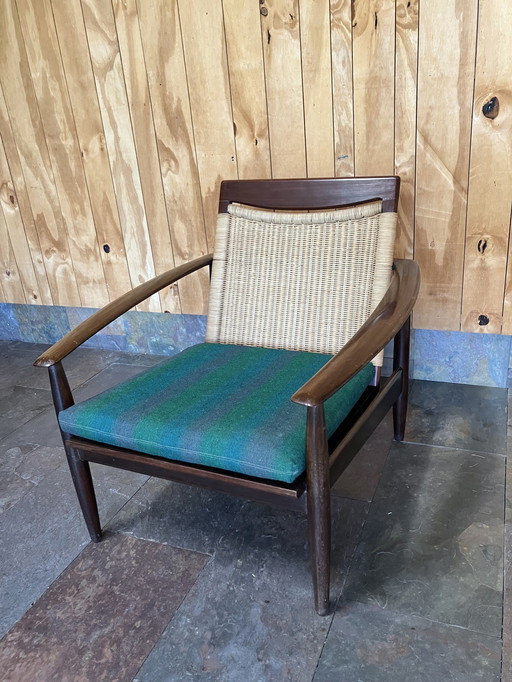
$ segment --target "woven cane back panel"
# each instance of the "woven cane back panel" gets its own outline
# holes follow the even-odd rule
[[[363,206],[326,212],[304,213],[277,213],[231,204],[227,213],[218,216],[206,340],[215,343],[227,343],[334,354],[347,342],[369,316],[384,294],[390,282],[396,223],[396,213],[380,213],[382,203],[374,202]],[[374,359],[374,364],[382,364],[382,359]]]

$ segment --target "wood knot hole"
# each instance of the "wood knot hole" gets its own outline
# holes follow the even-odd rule
[[[489,119],[494,120],[498,116],[500,107],[498,97],[494,96],[483,105],[482,110],[483,115]]]
[[[268,14],[268,9],[266,7],[262,6],[261,8],[260,6],[260,11],[261,15],[266,17]]]
[[[487,247],[487,239],[480,239],[478,242],[477,248],[479,252],[479,253],[484,254],[485,251]]]
[[[483,315],[479,315],[478,320],[479,327],[480,326],[485,326],[489,324],[489,320],[488,316],[481,314]]]
[[[103,247],[103,249],[105,253],[109,253],[111,249],[109,245],[108,244],[104,244]]]

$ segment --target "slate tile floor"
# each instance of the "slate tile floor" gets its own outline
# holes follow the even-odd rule
[[[0,650],[0,681],[200,681],[385,682],[389,681],[512,682],[512,502],[504,487],[512,470],[507,462],[507,428],[510,453],[512,418],[506,390],[413,381],[406,443],[392,443],[390,420],[385,421],[333,489],[334,546],[332,592],[339,599],[333,615],[322,619],[313,613],[304,518],[245,501],[116,470],[93,467],[106,539],[98,545],[89,544],[56,431],[45,371],[30,367],[41,346],[4,342],[0,344]],[[90,396],[162,359],[84,348],[67,359],[68,373],[79,398]]]

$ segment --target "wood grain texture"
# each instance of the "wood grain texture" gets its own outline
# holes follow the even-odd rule
[[[0,213],[0,244],[2,245],[0,251],[0,287],[5,297],[15,303],[26,303],[26,299],[16,261],[3,210]]]
[[[305,128],[307,177],[328,177],[334,175],[334,144],[332,78],[330,32],[330,0],[302,0],[300,4],[300,28]]]
[[[105,139],[114,183],[120,220],[123,233],[132,286],[138,285],[154,276],[153,257],[144,204],[124,78],[112,7],[110,3],[91,0],[83,0],[82,4],[86,29],[105,135]],[[154,296],[146,303],[141,304],[141,309],[157,311],[162,310],[158,296]]]
[[[77,305],[81,304],[56,190],[52,170],[31,77],[17,11],[13,1],[4,1],[0,6],[0,25],[9,33],[9,41],[0,41],[0,76],[8,112],[36,225],[36,230],[42,251],[53,303],[57,305]]]
[[[148,84],[136,5],[136,0],[113,0],[114,13],[130,111],[141,184],[155,270],[158,275],[174,266],[174,257],[169,228],[164,194]],[[179,290],[177,286],[171,289],[167,288],[160,292],[161,308],[168,312],[180,312]]]
[[[254,178],[270,178],[270,154],[263,54],[261,38],[259,4],[246,2],[242,3],[237,0],[223,0],[226,43],[235,135],[236,154],[239,177],[243,179]]]
[[[98,244],[97,258],[102,264],[110,299],[118,297],[130,288],[131,284],[123,236],[121,228],[101,117],[80,0],[52,0],[52,7],[62,61],[76,129],[94,221]]]
[[[227,65],[222,7],[221,2],[191,2],[187,0],[179,0],[178,4],[182,29],[182,35],[189,90],[198,168],[202,195],[207,239],[209,250],[213,247],[220,182],[224,179],[233,179],[238,176],[234,138],[233,119]]]
[[[512,25],[512,5],[494,0],[481,0],[479,7],[475,83],[465,251],[462,309],[462,331],[500,334],[502,326],[502,301],[504,297],[512,190],[512,35],[510,29]]]
[[[65,80],[51,7],[49,0],[33,3],[28,0],[16,0],[28,59],[58,196],[64,229],[68,242],[82,305],[90,307],[100,307],[109,301],[101,259],[97,259],[98,245],[75,127]]]
[[[418,34],[419,0],[397,0],[396,5],[395,89],[395,173],[401,177],[401,181],[395,254],[398,258],[413,258],[414,226],[416,121],[417,66],[418,54]]]
[[[0,200],[9,240],[0,255],[3,263],[16,264],[19,282],[0,290],[0,301],[20,300],[19,283],[27,302],[75,306],[110,300],[158,272],[207,253],[212,247],[220,179],[231,178],[377,175],[398,173],[402,179],[396,256],[418,258],[423,282],[413,321],[416,327],[512,334],[512,242],[510,236],[512,114],[509,3],[484,0],[246,0],[0,0],[0,138]],[[146,302],[144,310],[206,313],[209,274],[201,270]]]
[[[459,325],[462,293],[463,259],[468,179],[471,117],[475,56],[477,0],[431,0],[427,13],[423,4],[420,17],[418,95],[417,173],[416,208],[415,256],[419,263],[422,274],[421,296],[415,309],[415,327],[445,330],[457,329]]]
[[[395,0],[354,0],[352,5],[353,9],[353,67],[355,151],[355,175],[380,175],[393,174],[394,166],[394,86],[395,36]]]
[[[4,145],[0,139],[0,204],[5,224],[5,236],[0,240],[0,244],[6,244],[6,248],[12,249],[13,257],[21,265],[17,265],[19,276],[23,290],[23,303],[38,304],[42,303],[38,280],[34,267],[31,255],[31,250],[26,236],[25,229],[20,211],[18,197],[12,178],[5,151]],[[5,301],[16,302],[10,295],[4,286]],[[4,105],[3,98],[0,93],[1,106]],[[0,247],[0,254],[3,255],[3,249]],[[22,298],[16,293],[16,298]],[[40,253],[39,248],[35,253]],[[0,126],[1,131],[4,126]]]
[[[306,164],[305,133],[302,86],[299,15],[298,0],[267,0],[265,7],[267,14],[261,14],[261,23],[265,68],[272,169],[272,176],[276,178],[293,177],[305,177],[307,170]]]
[[[334,131],[335,173],[336,177],[354,175],[354,121],[353,98],[352,57],[352,24],[351,15],[352,9],[351,0],[331,0],[331,35],[332,69],[333,121]]]
[[[200,185],[195,151],[194,136],[177,3],[164,0],[145,0],[138,3],[138,12],[159,154],[161,171],[176,265],[180,265],[196,257],[207,253],[207,246]],[[208,294],[208,277],[204,271],[190,276],[179,285],[182,313],[206,313]]]

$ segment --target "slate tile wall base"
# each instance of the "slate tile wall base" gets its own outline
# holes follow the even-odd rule
[[[499,387],[506,387],[510,382],[512,345],[510,336],[427,330],[414,330],[412,336],[411,359],[411,373],[414,378],[436,381]],[[203,341],[206,327],[206,317],[199,315],[181,315],[130,311],[86,342],[86,346],[127,352],[172,355],[187,347]],[[92,313],[95,309],[52,306],[43,306],[0,303],[0,339],[35,343],[52,344]],[[390,374],[391,344],[385,350],[384,374]]]

